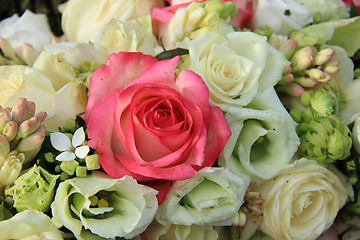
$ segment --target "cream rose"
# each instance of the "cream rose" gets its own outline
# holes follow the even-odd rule
[[[47,119],[42,123],[46,126],[47,130],[57,131],[59,126],[63,125],[68,117],[73,117],[77,114],[85,111],[85,105],[81,103],[82,89],[76,82],[69,82],[56,91],[51,80],[37,69],[25,66],[15,65],[9,66],[0,66],[0,105],[6,107],[11,107],[16,103],[19,98],[25,98],[35,103],[37,112],[45,111],[48,115]]]
[[[226,35],[214,32],[207,32],[195,40],[189,43],[189,47],[190,69],[197,73],[202,77],[209,89],[210,95],[210,100],[216,105],[220,106],[224,111],[231,106],[245,106],[260,92],[275,85],[281,79],[284,68],[290,64],[281,52],[277,51],[271,45],[267,43],[267,38],[251,32],[233,32]]]
[[[83,42],[94,41],[96,35],[100,29],[112,19],[114,18],[121,21],[125,21],[149,14],[152,7],[160,4],[160,1],[155,0],[151,1],[135,0],[70,0],[61,6],[62,16],[62,28],[68,40],[72,41]]]
[[[288,168],[281,171],[277,176],[272,179],[253,185],[250,190],[260,193],[264,199],[263,208],[263,216],[260,221],[259,229],[276,240],[290,239],[305,240],[316,239],[323,232],[332,225],[337,214],[340,209],[345,203],[348,197],[348,193],[343,182],[339,177],[322,165],[317,162],[303,158],[297,161]]]
[[[0,22],[0,36],[8,40],[13,48],[22,47],[24,43],[28,43],[38,52],[40,52],[46,44],[50,44],[53,36],[45,14],[33,14],[30,10],[26,10],[22,16],[20,17],[16,14],[11,17],[5,19]]]
[[[145,16],[127,21],[121,21],[113,19],[102,28],[96,38],[94,44],[95,47],[100,50],[100,51],[105,62],[110,54],[115,53],[122,51],[133,52],[141,52],[145,54],[154,55],[155,42],[155,38],[152,33],[151,18],[149,14]]]

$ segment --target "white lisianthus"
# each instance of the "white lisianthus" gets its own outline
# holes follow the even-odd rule
[[[251,190],[260,193],[264,199],[263,208],[263,216],[260,221],[259,229],[274,239],[285,239],[312,240],[318,237],[327,229],[332,225],[338,212],[347,200],[348,194],[343,182],[339,177],[322,165],[317,162],[303,158],[283,170],[274,178],[252,185]]]
[[[296,133],[296,124],[281,103],[274,89],[270,88],[260,94],[245,108],[234,107],[229,109],[225,116],[227,122],[231,130],[232,134],[219,157],[219,164],[228,168],[235,173],[245,173],[252,177],[252,181],[257,181],[260,179],[268,179],[272,177],[289,164],[300,143],[299,138]]]
[[[96,38],[94,44],[94,46],[100,50],[104,59],[107,59],[110,54],[115,53],[122,51],[133,52],[141,52],[145,54],[154,55],[155,41],[152,31],[151,18],[150,14],[145,16],[141,17],[127,21],[121,21],[113,19],[102,28]]]
[[[169,224],[165,226],[154,220],[149,226],[146,230],[144,235],[145,235],[147,239],[156,240],[166,239],[181,240],[218,240],[218,233],[213,226],[209,225],[193,225],[189,226],[181,225]]]
[[[221,105],[223,111],[232,106],[245,106],[260,92],[274,86],[281,78],[284,70],[289,64],[283,54],[267,43],[266,37],[250,32],[233,32],[225,35],[214,32],[207,32],[195,40],[189,43],[189,47],[190,69],[197,73],[202,77],[209,89],[210,101],[216,105]]]
[[[307,0],[295,0],[300,3],[311,11],[314,17],[317,21],[318,22],[322,22],[340,19],[347,18],[348,18],[350,14],[349,13],[350,9],[347,8],[342,0],[319,0],[315,1]]]
[[[22,16],[20,17],[16,14],[11,17],[5,19],[0,22],[0,36],[10,42],[11,46],[14,48],[18,47],[22,47],[24,43],[28,43],[38,52],[40,52],[46,44],[50,44],[53,36],[45,14],[33,14],[30,10],[26,10]]]
[[[67,118],[72,117],[72,118],[85,111],[84,90],[78,82],[71,82],[66,84],[56,91],[51,80],[37,69],[25,66],[15,65],[10,66],[0,66],[0,105],[6,107],[11,107],[16,103],[19,98],[25,98],[35,103],[37,112],[45,111],[48,114],[47,119],[42,123],[46,126],[47,130],[53,131],[57,131],[59,126],[62,126]]]
[[[61,5],[62,17],[62,28],[66,37],[70,41],[75,41],[85,43],[94,40],[99,30],[112,19],[114,18],[121,21],[125,21],[149,14],[153,6],[159,5],[160,1],[155,0],[151,1],[133,0],[70,0]]]
[[[287,35],[293,30],[300,29],[308,24],[313,22],[312,12],[307,8],[295,0],[255,0],[255,11],[251,23],[251,27],[254,29],[264,25],[268,25],[273,29],[275,33]]]
[[[192,178],[176,182],[171,188],[164,201],[160,206],[157,213],[156,219],[165,226],[170,223],[189,226],[193,224],[201,225],[206,224],[223,226],[232,224],[232,219],[238,211],[243,202],[244,195],[251,179],[246,175],[236,174],[231,173],[228,169],[222,168],[208,167],[202,169]]]
[[[10,239],[34,240],[38,239],[47,240],[63,240],[62,232],[53,224],[48,216],[41,212],[36,210],[26,210],[18,213],[8,220],[0,221],[1,237],[3,239]]]
[[[130,239],[143,232],[154,218],[158,205],[156,197],[157,191],[149,187],[137,183],[136,180],[129,176],[125,176],[119,179],[114,179],[103,173],[99,172],[94,172],[84,178],[74,178],[61,182],[56,192],[55,199],[51,205],[53,217],[53,222],[59,227],[63,225],[74,233],[75,237],[80,240],[85,239],[95,239],[123,237]]]

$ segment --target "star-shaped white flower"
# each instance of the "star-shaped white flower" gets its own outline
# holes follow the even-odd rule
[[[74,133],[71,142],[70,140],[64,133],[56,132],[50,134],[50,141],[53,147],[57,150],[61,152],[55,159],[59,161],[71,161],[75,159],[76,157],[80,159],[85,158],[91,149],[87,146],[81,146],[85,140],[85,133],[83,127],[77,129]]]

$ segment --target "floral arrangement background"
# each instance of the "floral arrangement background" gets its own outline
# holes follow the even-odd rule
[[[359,171],[360,135],[359,75],[360,22],[358,1],[258,0],[209,1],[115,0],[54,0],[50,1],[4,1],[1,7],[0,42],[0,237],[4,239],[234,239],[360,239]]]

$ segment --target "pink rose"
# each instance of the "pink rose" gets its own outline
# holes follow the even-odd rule
[[[177,78],[174,73],[179,57],[168,60],[158,61],[154,57],[140,53],[122,52],[110,55],[107,64],[97,69],[91,77],[89,91],[89,99],[85,115],[85,120],[88,126],[89,146],[98,151],[100,162],[105,171],[114,178],[119,178],[129,174],[139,181],[160,179],[173,180],[182,180],[192,177],[199,169],[212,165],[230,136],[230,131],[219,107],[209,107],[209,92],[203,80],[195,73],[187,70],[182,71]]]

